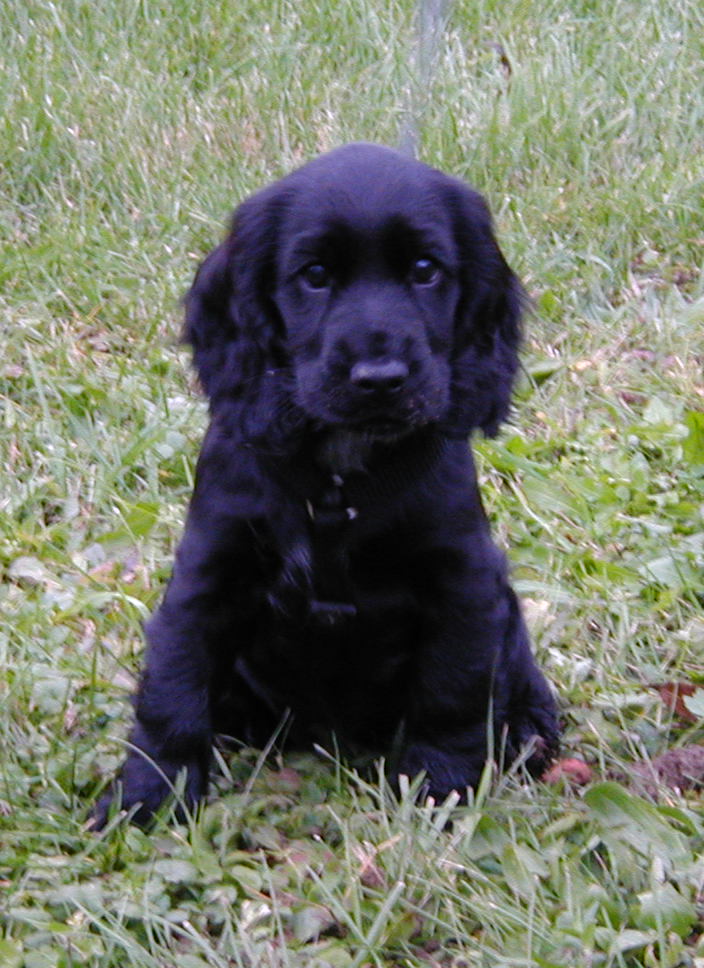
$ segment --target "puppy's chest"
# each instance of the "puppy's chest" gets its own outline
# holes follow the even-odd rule
[[[297,620],[312,629],[344,631],[353,627],[358,636],[360,627],[391,622],[395,625],[406,625],[418,608],[418,578],[408,532],[397,518],[391,505],[352,502],[340,479],[336,478],[314,497],[300,502],[295,517],[298,523],[291,529],[293,517],[290,512],[282,517],[287,523],[275,537],[278,565],[269,597],[274,613],[279,613],[281,625]]]

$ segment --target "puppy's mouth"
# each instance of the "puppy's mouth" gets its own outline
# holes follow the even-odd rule
[[[343,436],[346,440],[355,441],[359,444],[392,444],[408,436],[421,427],[425,425],[426,421],[404,417],[395,417],[387,415],[373,415],[361,417],[357,414],[352,417],[348,415],[340,415],[326,419],[317,418],[314,422],[317,430]]]
[[[328,426],[337,428],[365,438],[370,441],[391,442],[404,437],[424,427],[433,420],[434,413],[420,400],[411,398],[397,401],[395,406],[373,406],[349,405],[331,412]]]
[[[407,419],[394,418],[386,416],[379,416],[364,419],[354,423],[351,428],[356,432],[376,440],[385,441],[395,440],[411,432],[415,427],[415,423]]]

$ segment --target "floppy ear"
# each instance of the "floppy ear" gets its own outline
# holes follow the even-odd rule
[[[509,412],[514,378],[519,365],[518,352],[521,336],[521,320],[525,299],[521,284],[504,259],[494,236],[490,213],[482,197],[460,182],[451,181],[451,210],[453,214],[455,237],[460,259],[461,294],[456,317],[449,431],[453,436],[465,436],[478,426],[487,436],[494,436]]]
[[[234,214],[229,235],[203,262],[185,299],[186,313],[182,339],[192,345],[194,363],[202,385],[210,400],[211,412],[227,413],[230,423],[248,440],[261,440],[285,432],[276,422],[291,410],[284,403],[289,379],[282,339],[283,327],[272,297],[275,280],[276,238],[285,194],[275,185],[256,194],[242,204]]]

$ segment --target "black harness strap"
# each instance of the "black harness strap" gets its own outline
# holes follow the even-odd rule
[[[313,593],[309,605],[311,617],[321,623],[332,626],[354,617],[357,613],[348,572],[348,562],[346,550],[346,539],[360,511],[346,502],[343,487],[343,478],[338,475],[332,475],[329,485],[318,498],[315,506],[310,500],[306,501],[312,538],[314,570]]]

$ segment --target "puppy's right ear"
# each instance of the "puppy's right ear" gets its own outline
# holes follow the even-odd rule
[[[242,416],[254,403],[267,374],[275,370],[282,362],[281,339],[282,326],[272,298],[275,268],[275,246],[281,201],[278,185],[255,194],[235,211],[229,235],[203,262],[185,299],[186,315],[182,338],[193,347],[194,364],[213,410],[225,402]]]
[[[224,371],[228,345],[237,339],[237,327],[232,304],[233,273],[232,264],[232,240],[231,235],[208,255],[198,270],[193,284],[185,299],[186,315],[182,335],[183,341],[190,343],[193,351],[193,361],[203,389],[212,400],[219,396]]]

